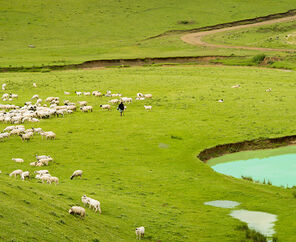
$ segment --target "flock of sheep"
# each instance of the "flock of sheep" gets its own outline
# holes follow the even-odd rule
[[[0,141],[3,141],[11,136],[20,136],[23,142],[24,141],[29,141],[35,134],[39,134],[42,138],[42,140],[44,136],[46,139],[50,139],[52,140],[56,138],[56,134],[52,131],[43,131],[42,128],[35,128],[27,129],[22,125],[17,125],[13,126],[7,126],[3,131],[3,133],[0,133]]]
[[[70,114],[77,110],[77,105],[68,100],[64,100],[61,106],[59,97],[49,97],[45,99],[45,103],[42,104],[43,100],[36,94],[34,94],[30,101],[25,102],[24,106],[18,106],[11,104],[0,104],[0,122],[13,124],[15,125],[7,126],[0,134],[0,141],[3,141],[11,136],[20,136],[23,141],[29,141],[35,134],[39,134],[43,138],[55,140],[56,134],[52,131],[43,131],[42,128],[35,128],[27,129],[21,124],[27,122],[39,122],[40,119],[63,116],[66,114]],[[133,98],[127,97],[122,97],[120,93],[113,94],[108,90],[105,95],[98,91],[88,92],[83,92],[75,91],[77,96],[88,96],[92,95],[98,97],[104,96],[107,97],[119,97],[109,101],[110,104],[99,105],[103,109],[111,110],[111,105],[117,104],[121,102],[126,103],[132,103]],[[59,184],[59,177],[51,176],[48,170],[34,170],[35,178],[44,183],[50,184],[54,183],[55,185]],[[81,198],[82,203],[97,212],[98,210],[101,215],[101,207],[100,202],[83,194]],[[53,160],[52,156],[44,155],[36,155],[36,161],[29,164],[33,166],[39,167],[43,166],[48,166]],[[8,175],[11,177],[19,177],[23,180],[30,179],[30,172],[18,169],[13,171]],[[75,214],[85,218],[86,213],[84,208],[79,206],[74,206],[69,209],[69,214]],[[87,101],[79,101],[78,104],[82,112],[93,112],[93,107],[88,105]],[[18,94],[9,93],[4,93],[2,96],[2,101],[13,101],[13,99],[18,99]],[[139,101],[152,98],[152,94],[147,94],[137,93],[135,100]],[[145,229],[144,227],[140,227],[135,230],[137,240],[144,237]],[[82,177],[83,171],[81,170],[75,170],[70,178],[71,180],[76,177]],[[25,161],[21,158],[12,158],[13,161],[17,163],[22,163]],[[143,105],[146,110],[152,110],[152,106]],[[2,90],[6,90],[7,85],[2,83]],[[70,92],[64,91],[64,95],[70,95]],[[33,87],[36,88],[37,84],[33,82]]]

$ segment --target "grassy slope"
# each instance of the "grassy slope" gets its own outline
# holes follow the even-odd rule
[[[230,31],[226,33],[221,33],[210,35],[204,38],[205,41],[213,43],[221,43],[232,46],[251,46],[269,48],[295,49],[296,47],[293,43],[293,37],[291,37],[291,41],[287,36],[295,32],[296,22],[292,21],[293,22],[281,23],[247,29],[244,29],[236,31]]]
[[[142,225],[146,227],[146,236],[152,240],[173,241],[237,241],[245,237],[243,233],[234,229],[240,223],[228,216],[229,210],[203,206],[204,201],[220,199],[234,200],[242,203],[241,208],[264,211],[280,215],[276,226],[277,235],[281,241],[293,241],[295,234],[295,199],[289,190],[265,185],[254,184],[214,173],[209,167],[196,159],[196,154],[205,148],[220,144],[265,136],[276,137],[294,133],[295,74],[283,71],[246,68],[220,67],[172,67],[142,68],[52,72],[44,74],[38,73],[1,73],[0,78],[8,84],[9,91],[19,94],[20,98],[15,102],[21,104],[37,92],[42,98],[54,95],[74,101],[87,100],[94,106],[95,111],[89,114],[77,113],[63,118],[43,120],[38,124],[26,124],[27,127],[38,126],[57,133],[57,139],[53,141],[46,141],[37,136],[28,143],[22,143],[18,137],[1,143],[0,176],[0,215],[1,231],[0,235],[2,240],[16,239],[53,241],[60,240],[89,241],[96,238],[102,241],[130,241],[135,238],[134,227]],[[115,108],[111,112],[99,110],[99,104],[106,103],[108,98],[64,96],[63,91],[83,90],[88,91],[96,89],[104,91],[110,89],[128,96],[134,96],[138,91],[151,92],[154,96],[153,100],[129,105],[124,118],[120,118]],[[8,177],[8,173],[17,168],[34,171],[28,164],[33,159],[35,153],[52,155],[57,163],[48,167],[51,174],[59,177],[62,183],[58,186],[41,184],[34,180],[24,182]],[[100,216],[87,209],[87,218],[83,220],[68,215],[67,210],[72,205],[81,205],[80,198],[84,193],[101,201],[103,214]],[[82,169],[85,173],[84,178],[71,181],[69,177],[74,169]],[[11,161],[11,157],[24,157],[25,164],[16,164]],[[153,105],[153,111],[147,113],[143,107],[144,103]],[[241,83],[242,89],[230,89],[231,85]],[[34,80],[39,88],[32,90],[31,84]],[[168,149],[159,148],[160,143],[168,144]],[[223,104],[215,102],[220,98],[226,99]],[[272,93],[266,93],[264,89],[272,87]],[[182,139],[172,139],[173,135]],[[1,124],[0,130],[7,125]]]
[[[193,2],[189,0],[183,1],[158,1],[154,0],[150,1],[141,0],[136,3],[132,1],[100,1],[90,0],[86,1],[70,0],[47,0],[40,2],[32,0],[19,0],[15,1],[10,0],[0,2],[0,66],[12,66],[51,64],[75,63],[93,59],[110,58],[183,55],[198,54],[203,54],[204,50],[187,45],[177,39],[173,39],[169,46],[160,46],[158,41],[146,42],[142,44],[141,40],[161,33],[168,30],[177,29],[187,29],[265,15],[279,12],[283,12],[296,7],[295,2],[290,0],[276,1],[245,1],[230,0],[221,2],[214,0],[203,1],[199,0]],[[194,21],[194,24],[187,25],[177,24],[183,20]],[[28,44],[33,44],[37,48],[28,48]]]

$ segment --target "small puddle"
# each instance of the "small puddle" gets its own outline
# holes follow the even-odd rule
[[[208,205],[221,208],[233,208],[241,204],[239,203],[234,201],[224,200],[215,200],[217,201],[212,201],[206,202],[203,204]]]
[[[247,223],[249,228],[253,229],[267,237],[271,237],[275,234],[275,230],[273,229],[274,225],[274,222],[278,221],[277,220],[277,216],[269,213],[253,211],[243,210],[235,210],[230,213],[231,217],[238,219],[243,222]]]
[[[296,146],[290,146],[288,147],[280,148],[272,150],[246,151],[233,154],[226,155],[222,157],[212,159],[207,163],[216,171],[223,174],[232,176],[238,178],[247,177],[251,177],[255,181],[266,182],[270,181],[272,185],[288,187],[296,186]]]

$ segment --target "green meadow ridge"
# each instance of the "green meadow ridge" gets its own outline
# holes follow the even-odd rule
[[[238,1],[232,0],[220,2],[214,0],[204,1],[200,0],[193,2],[188,0],[182,1],[146,1],[140,0],[136,4],[129,1],[112,0],[108,1],[98,1],[90,0],[81,2],[77,0],[62,0],[53,1],[45,0],[40,3],[33,0],[14,0],[0,2],[1,13],[0,18],[0,67],[19,66],[33,66],[81,63],[88,60],[105,59],[132,58],[175,56],[191,56],[193,51],[198,55],[229,54],[233,53],[225,50],[215,50],[199,48],[183,43],[176,34],[170,37],[146,41],[142,41],[143,39],[160,34],[166,31],[178,29],[185,30],[263,16],[271,14],[285,12],[296,7],[294,1],[284,0],[280,2],[267,0],[259,1]],[[252,53],[247,51],[242,53]]]

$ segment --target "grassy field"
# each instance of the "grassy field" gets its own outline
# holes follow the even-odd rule
[[[229,210],[216,208],[203,205],[206,201],[225,199],[241,202],[240,208],[269,212],[279,216],[275,227],[279,241],[293,241],[296,235],[294,213],[296,206],[291,190],[271,186],[256,184],[217,174],[207,165],[199,161],[195,156],[204,149],[219,144],[252,139],[260,137],[275,137],[294,134],[296,132],[294,119],[295,109],[295,73],[275,70],[235,67],[211,67],[180,66],[176,67],[150,67],[78,71],[66,71],[43,73],[0,73],[0,80],[7,83],[7,91],[19,94],[19,98],[14,104],[22,104],[36,93],[43,99],[49,96],[59,96],[61,100],[68,99],[72,101],[86,100],[95,107],[93,113],[75,113],[66,117],[43,120],[38,124],[25,123],[26,127],[41,127],[45,130],[52,130],[58,135],[55,141],[43,140],[37,135],[29,143],[22,143],[19,137],[13,137],[1,144],[0,179],[0,240],[29,241],[37,240],[56,241],[70,240],[75,241],[131,241],[135,239],[134,228],[138,226],[146,226],[145,240],[178,241],[245,241],[243,232],[236,229],[240,222],[228,216]],[[78,97],[73,93],[75,90],[90,91],[97,89],[103,91],[109,90],[133,97],[140,91],[153,94],[153,100],[134,102],[128,105],[125,116],[121,118],[115,108],[110,111],[100,110],[99,105],[107,103],[110,98]],[[56,162],[47,167],[51,174],[60,178],[60,184],[56,186],[38,183],[35,179],[24,182],[7,176],[11,171],[17,168],[34,172],[35,168],[29,166],[36,153],[52,155]],[[99,200],[102,206],[102,216],[86,209],[87,215],[85,219],[76,218],[68,214],[69,207],[73,205],[82,205],[80,199],[83,193]],[[70,176],[75,169],[82,169],[84,173],[83,179],[69,180]],[[20,157],[25,159],[24,164],[17,164],[11,161],[11,157]],[[150,112],[144,111],[143,104],[151,104],[154,109]],[[241,83],[242,88],[233,90],[230,86]],[[63,91],[71,91],[71,96],[65,96]],[[31,88],[34,81],[39,86],[35,89]],[[219,98],[224,98],[224,103],[217,103]],[[266,93],[265,88],[272,88],[272,92]],[[0,124],[1,130],[8,125]]]
[[[249,46],[256,47],[273,48],[292,49],[296,49],[295,33],[296,21],[291,21],[293,22],[282,23],[246,29],[231,31],[225,33],[221,33],[210,35],[204,38],[205,41],[211,43],[222,43],[226,45],[235,46]]]
[[[259,1],[228,0],[221,2],[215,0],[203,1],[199,0],[193,2],[188,0],[182,1],[145,1],[141,0],[136,3],[132,1],[122,1],[118,0],[102,1],[55,0],[51,1],[47,0],[40,2],[32,0],[9,0],[0,2],[0,66],[35,66],[73,63],[77,63],[89,60],[107,58],[121,58],[146,57],[203,54],[204,50],[184,44],[178,39],[170,39],[169,45],[159,45],[159,41],[148,41],[142,42],[143,39],[162,33],[168,30],[183,29],[188,29],[266,15],[285,11],[296,8],[295,2],[290,0],[274,1],[263,0]],[[36,48],[28,48],[29,44]]]

